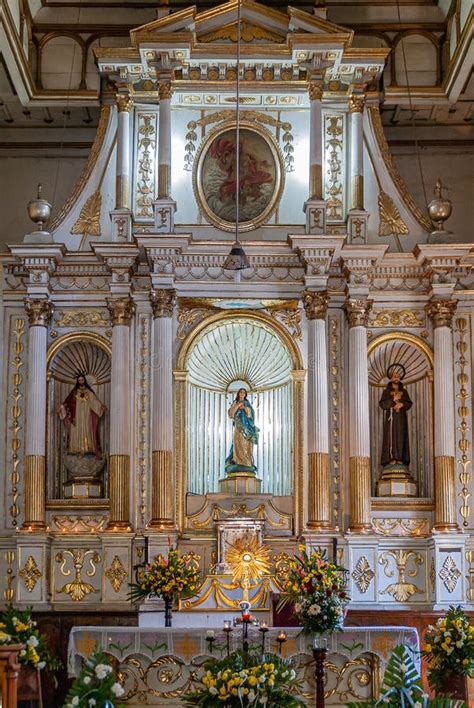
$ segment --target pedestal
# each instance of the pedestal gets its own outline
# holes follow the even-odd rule
[[[408,468],[402,464],[389,464],[384,467],[382,474],[377,483],[377,496],[381,497],[386,496],[390,497],[394,496],[399,497],[417,497],[418,493],[417,483],[412,477]]]
[[[261,483],[263,482],[254,475],[248,474],[232,474],[220,480],[219,481],[219,492],[222,493],[239,495],[250,494],[259,494],[261,491]]]
[[[325,200],[310,199],[305,202],[303,210],[304,210],[306,217],[306,233],[313,234],[324,234],[326,226],[326,212],[327,206]]]

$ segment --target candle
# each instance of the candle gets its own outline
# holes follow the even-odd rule
[[[249,621],[251,617],[250,612],[246,611],[242,613],[242,617],[244,621],[248,622]]]
[[[260,627],[260,631],[264,632],[268,631],[268,624],[265,622],[261,622]]]
[[[231,621],[229,620],[224,620],[224,631],[231,631],[232,629],[231,625]]]
[[[287,638],[287,634],[282,629],[277,636],[277,641],[281,642],[285,642]]]
[[[213,639],[215,638],[215,634],[214,630],[210,629],[209,628],[206,632],[206,639]]]

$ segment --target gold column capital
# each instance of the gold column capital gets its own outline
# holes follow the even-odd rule
[[[159,100],[170,100],[172,96],[172,85],[170,80],[166,80],[164,81],[160,81],[158,86]]]
[[[323,83],[321,82],[310,81],[308,88],[308,93],[310,101],[321,100],[323,95]]]
[[[168,288],[166,289],[159,289],[157,290],[153,289],[150,293],[150,298],[152,305],[154,318],[172,317],[174,306],[176,302],[176,290],[172,288]]]
[[[365,103],[365,95],[352,95],[349,101],[349,113],[362,113],[364,109]]]
[[[344,307],[350,328],[358,326],[368,327],[368,322],[369,314],[372,307],[372,300],[364,298],[353,298],[349,297],[344,304]]]
[[[305,290],[303,294],[303,304],[305,309],[306,315],[309,320],[322,319],[326,318],[328,304],[330,299],[329,295],[327,291],[313,291]]]
[[[113,326],[120,325],[130,326],[130,324],[136,309],[135,304],[130,297],[123,297],[119,298],[111,298],[107,299],[107,306],[110,313]]]
[[[54,312],[54,304],[48,299],[39,299],[25,298],[24,302],[24,306],[28,316],[29,326],[42,326],[47,327]]]
[[[128,93],[120,93],[116,95],[116,101],[117,107],[119,112],[125,112],[130,113],[133,107],[133,100]]]
[[[452,327],[452,321],[459,300],[436,299],[436,298],[430,301],[425,307],[428,317],[432,320],[434,328],[443,327]]]

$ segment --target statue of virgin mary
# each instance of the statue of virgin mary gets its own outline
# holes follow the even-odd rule
[[[226,474],[240,472],[255,473],[257,468],[254,463],[253,454],[253,446],[258,443],[258,433],[259,429],[255,426],[255,416],[253,408],[247,397],[247,392],[245,388],[240,388],[237,393],[236,397],[228,411],[229,417],[233,419],[233,442],[225,462],[225,468]]]

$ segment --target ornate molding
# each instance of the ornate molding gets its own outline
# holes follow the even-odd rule
[[[28,316],[29,326],[42,326],[47,327],[54,312],[54,305],[49,299],[37,299],[25,298],[24,302],[24,306]]]
[[[368,327],[369,314],[372,306],[372,300],[369,300],[361,298],[348,298],[344,304],[344,308],[350,328],[358,326]]]
[[[308,87],[308,93],[310,101],[321,100],[323,95],[323,84],[319,82],[315,82],[311,81]]]
[[[110,326],[110,320],[106,311],[95,309],[86,310],[80,309],[70,309],[57,312],[57,319],[54,324],[56,328],[85,327],[106,327]]]
[[[100,562],[100,558],[99,554],[96,550],[72,549],[67,549],[57,553],[55,559],[57,563],[61,563],[60,570],[61,575],[65,577],[71,576],[71,569],[66,569],[67,560],[70,559],[74,568],[74,580],[66,584],[56,592],[68,594],[73,601],[82,601],[88,594],[99,591],[93,585],[85,581],[82,577],[82,573],[86,560],[89,560],[90,569],[85,572],[88,577],[94,577],[96,574],[96,564]]]
[[[376,328],[395,327],[417,328],[426,326],[426,315],[424,310],[398,309],[383,309],[370,312],[369,326]]]
[[[307,318],[310,320],[319,319],[325,319],[326,317],[328,305],[330,297],[327,291],[310,291],[306,290],[303,294],[303,303]]]
[[[160,81],[159,83],[158,92],[160,101],[163,100],[170,100],[172,96],[172,86],[171,81]]]
[[[350,114],[355,113],[361,113],[364,111],[365,103],[365,95],[352,95],[349,101],[348,105]]]
[[[128,573],[124,567],[118,555],[115,555],[112,561],[110,566],[106,569],[104,575],[109,580],[113,590],[117,593],[119,592],[122,586],[124,579],[127,577]]]
[[[176,300],[176,290],[172,288],[155,290],[155,289],[150,292],[150,300],[152,304],[153,314],[154,318],[172,317]]]
[[[379,563],[384,567],[384,572],[387,577],[394,577],[394,571],[388,568],[391,557],[395,562],[396,570],[398,574],[397,581],[388,585],[385,589],[381,591],[381,595],[389,594],[398,602],[405,603],[415,594],[423,594],[423,590],[413,583],[407,581],[406,576],[415,578],[418,574],[418,567],[425,562],[420,552],[401,549],[391,551],[386,551],[380,556]],[[412,563],[412,569],[408,570],[408,564],[411,559]]]
[[[402,218],[399,211],[391,197],[381,190],[378,197],[379,217],[379,229],[378,233],[380,237],[395,235],[405,235],[409,234],[409,230]]]
[[[383,536],[403,536],[407,537],[412,536],[426,536],[430,534],[429,518],[374,518],[371,522],[376,533]]]
[[[20,468],[22,457],[21,449],[23,436],[21,432],[24,428],[23,417],[24,412],[21,403],[24,393],[24,378],[22,372],[25,363],[23,355],[25,349],[23,340],[25,332],[25,319],[21,317],[16,317],[14,323],[12,350],[13,357],[10,361],[11,369],[11,389],[10,398],[13,402],[10,409],[11,417],[9,427],[11,434],[10,442],[11,456],[11,471],[10,475],[11,491],[11,504],[9,508],[13,527],[17,527],[20,510],[18,504],[20,479]]]
[[[351,575],[360,593],[365,594],[369,588],[371,583],[375,577],[375,573],[372,569],[366,556],[361,556],[358,561]]]
[[[19,571],[19,575],[22,579],[28,592],[32,592],[34,589],[38,581],[43,575],[38,566],[34,558],[31,554],[27,559],[23,568]]]
[[[71,534],[93,534],[104,529],[107,523],[107,518],[104,516],[72,516],[67,514],[59,516],[54,515],[51,519],[51,525],[52,529],[64,535]]]
[[[463,520],[462,524],[465,528],[469,526],[469,519],[471,510],[470,503],[471,492],[469,491],[470,483],[470,468],[471,462],[469,458],[471,443],[469,433],[469,423],[470,409],[467,402],[470,397],[469,375],[470,367],[466,355],[469,351],[469,320],[467,316],[457,318],[455,322],[456,326],[455,332],[458,336],[458,340],[455,344],[458,357],[454,364],[460,369],[456,379],[459,386],[456,397],[459,402],[457,410],[459,423],[457,427],[460,434],[457,445],[461,454],[457,462],[460,466],[459,479],[461,486],[459,494],[462,503],[459,511]]]
[[[117,94],[116,99],[116,104],[119,112],[125,112],[129,113],[132,111],[134,103],[131,97],[127,92],[122,94]]]
[[[428,317],[432,320],[434,328],[443,327],[447,327],[451,328],[453,317],[457,306],[458,300],[432,299],[425,307]]]
[[[448,555],[445,559],[439,574],[439,576],[443,583],[448,593],[453,593],[459,580],[462,576],[462,574],[458,568],[455,561],[451,555]]]
[[[123,297],[121,298],[111,298],[107,300],[107,305],[110,313],[113,326],[121,325],[124,326],[129,326],[135,313],[136,307],[134,301],[129,297]]]

